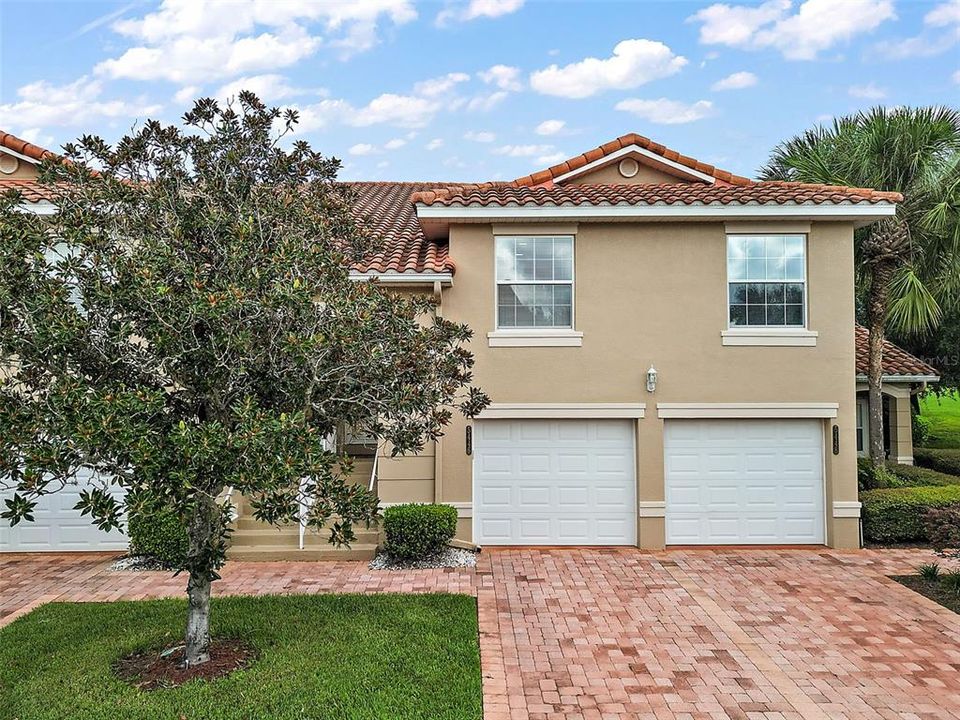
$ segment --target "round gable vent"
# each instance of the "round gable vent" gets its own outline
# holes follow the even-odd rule
[[[17,171],[19,165],[19,161],[16,157],[4,153],[0,153],[0,171],[4,174],[12,174]]]
[[[618,165],[619,173],[625,178],[633,178],[639,171],[639,164],[634,158],[623,158]]]

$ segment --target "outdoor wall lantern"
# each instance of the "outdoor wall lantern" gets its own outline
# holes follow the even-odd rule
[[[656,388],[658,372],[652,364],[646,374],[646,388],[648,392],[654,392]]]

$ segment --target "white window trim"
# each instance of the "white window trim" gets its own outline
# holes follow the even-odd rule
[[[478,415],[478,420],[497,419],[639,419],[645,416],[645,403],[492,403]]]
[[[504,329],[487,333],[489,347],[582,347],[583,333],[575,330],[563,328],[553,329],[524,328],[520,329]]]
[[[793,327],[736,326],[721,332],[723,346],[779,346],[816,347],[819,333],[803,328]],[[729,289],[728,291],[728,322],[729,320]]]
[[[719,418],[743,419],[784,418],[837,418],[839,403],[657,403],[658,418],[696,419]]]
[[[861,448],[857,453],[859,457],[868,457],[869,453],[870,419],[868,398],[861,396],[856,397],[857,405],[857,410],[859,417],[855,415],[855,431],[862,431]],[[862,419],[862,428],[856,428],[858,419]]]
[[[545,233],[537,228],[537,232],[501,234],[494,234],[494,298],[493,309],[495,330],[487,334],[489,347],[581,347],[583,333],[576,330],[576,235],[572,233],[558,234]],[[530,328],[499,328],[499,290],[500,282],[498,277],[496,245],[499,238],[522,238],[553,237],[569,237],[571,241],[571,279],[569,283],[571,290],[571,324],[569,328],[556,327]],[[543,284],[566,285],[567,281],[533,281],[519,284]]]
[[[809,235],[805,233],[779,232],[773,233],[729,233],[725,234],[726,322],[727,329],[721,332],[722,344],[728,346],[816,346],[818,333],[809,329],[809,285],[808,281],[809,245]],[[742,237],[752,235],[762,236],[777,235],[801,235],[803,239],[804,256],[803,261],[803,316],[804,324],[800,326],[786,326],[752,325],[736,326],[730,325],[730,294],[729,287],[732,282],[746,282],[748,285],[750,281],[731,281],[729,274],[729,240],[731,236]]]

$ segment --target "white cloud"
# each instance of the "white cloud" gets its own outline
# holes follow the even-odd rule
[[[359,143],[352,146],[347,150],[349,154],[357,156],[366,156],[374,154],[377,152],[377,148],[373,145],[368,143]]]
[[[191,102],[199,97],[202,91],[202,89],[198,86],[190,85],[182,88],[175,93],[173,97],[175,103],[182,105]]]
[[[853,85],[848,88],[848,94],[853,97],[874,100],[878,100],[887,97],[887,91],[871,82],[865,85]]]
[[[468,131],[463,136],[465,140],[482,143],[486,143],[495,142],[496,136],[493,132],[485,131]]]
[[[222,86],[216,91],[215,96],[222,99],[236,98],[242,90],[253,91],[264,103],[304,94],[308,91],[291,86],[283,75],[276,74],[265,74],[260,75],[241,77]]]
[[[469,80],[470,76],[464,73],[459,72],[455,72],[416,83],[414,87],[414,92],[418,95],[429,97],[435,97],[446,94],[452,90],[459,84]]]
[[[530,83],[534,90],[544,94],[570,98],[585,98],[607,89],[627,89],[637,87],[650,81],[670,76],[680,71],[687,62],[686,58],[677,55],[664,43],[643,39],[623,40],[615,46],[611,57],[603,59],[590,57],[578,62],[561,67],[555,64],[531,74]]]
[[[542,156],[555,151],[554,145],[546,144],[529,144],[525,145],[506,145],[498,147],[492,150],[493,154],[504,155],[510,157],[527,157]]]
[[[348,53],[367,49],[376,43],[376,29],[383,18],[398,25],[413,20],[417,15],[410,0],[325,0],[319,3],[308,0],[253,0],[243,3],[206,3],[193,0],[164,0],[158,9],[139,18],[119,20],[111,26],[118,33],[138,43],[118,56],[101,62],[95,70],[110,77],[140,80],[166,79],[176,82],[217,80],[241,73],[253,73],[289,66],[312,54],[324,43]],[[320,25],[320,34],[307,31],[308,24]]]
[[[631,113],[650,122],[660,124],[682,124],[696,121],[709,116],[714,112],[712,102],[703,100],[689,104],[679,101],[663,98],[649,100],[635,98],[624,100],[616,104],[615,109]]]
[[[952,78],[953,82],[959,84],[960,84],[960,70],[958,70],[953,73]]]
[[[384,150],[395,150],[401,148],[407,144],[407,140],[403,138],[395,138],[388,141],[384,144]]]
[[[16,132],[20,138],[44,148],[51,149],[54,142],[54,136],[45,133],[41,128],[25,128]]]
[[[932,9],[924,16],[924,24],[934,27],[940,27],[952,25],[960,25],[960,0],[949,0]]]
[[[757,84],[758,80],[756,75],[750,72],[744,71],[740,71],[732,74],[716,82],[711,86],[711,90],[716,91],[722,91],[748,88]]]
[[[468,100],[464,106],[468,112],[485,112],[491,110],[505,100],[508,96],[507,91],[497,91],[492,93],[476,95]]]
[[[555,152],[555,153],[539,156],[536,160],[536,164],[541,167],[546,167],[554,165],[567,159],[567,155],[562,152]]]
[[[433,151],[439,149],[443,147],[444,143],[443,139],[439,138],[434,138],[427,143],[425,147],[429,151]]]
[[[144,98],[128,99],[103,99],[103,82],[83,75],[75,81],[64,85],[55,85],[42,80],[21,86],[17,91],[18,100],[0,105],[0,127],[38,129],[51,126],[83,126],[102,119],[141,118],[162,111],[162,105],[147,102]]]
[[[521,90],[523,86],[520,80],[520,72],[519,68],[501,64],[497,64],[484,71],[479,72],[478,75],[483,82],[494,85],[503,90],[510,91],[517,91]]]
[[[555,135],[561,132],[565,127],[566,124],[564,120],[550,119],[542,122],[535,128],[535,132],[540,135],[546,136]]]
[[[525,0],[470,0],[466,5],[459,4],[445,8],[437,16],[435,22],[438,26],[444,26],[453,21],[468,21],[480,18],[493,18],[512,13],[520,9],[524,4]]]
[[[414,96],[386,93],[375,98],[362,108],[358,109],[344,120],[347,124],[360,127],[384,123],[388,123],[403,127],[421,127],[427,124],[440,107],[438,103],[429,99]]]
[[[793,14],[790,0],[769,0],[758,6],[732,5],[722,3],[714,4],[695,13],[687,20],[701,23],[700,42],[707,44],[719,44],[745,49],[773,48],[779,50],[785,58],[795,60],[808,60],[816,58],[818,53],[860,34],[870,32],[887,20],[896,18],[892,0],[804,0]]]
[[[874,54],[881,59],[894,60],[915,57],[931,57],[950,50],[960,41],[960,0],[948,0],[928,11],[924,17],[925,31],[919,35],[898,40],[880,42],[874,48]]]

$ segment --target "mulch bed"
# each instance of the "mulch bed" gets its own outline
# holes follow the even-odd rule
[[[892,576],[893,580],[953,611],[960,614],[960,594],[954,590],[944,586],[942,582],[931,582],[918,575],[907,575],[905,576]]]
[[[248,667],[256,657],[256,650],[245,641],[234,639],[213,640],[210,650],[210,661],[188,669],[183,666],[185,648],[181,645],[159,649],[139,650],[119,659],[113,666],[115,674],[130,685],[143,690],[152,690],[177,687],[195,679],[210,681],[227,675],[237,670]]]

